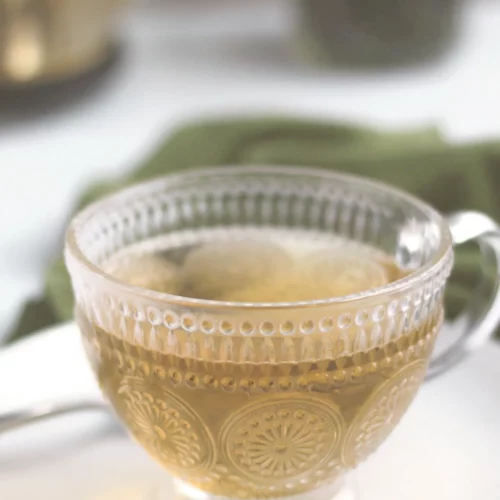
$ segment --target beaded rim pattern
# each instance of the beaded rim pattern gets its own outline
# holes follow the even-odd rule
[[[240,336],[247,337],[269,337],[278,336],[285,337],[300,334],[305,336],[315,333],[325,333],[356,328],[360,331],[367,329],[384,329],[393,322],[397,323],[400,317],[408,318],[408,322],[423,319],[432,312],[442,297],[446,280],[451,270],[451,258],[443,271],[411,293],[398,298],[379,303],[369,308],[355,309],[351,311],[326,311],[324,316],[318,315],[316,310],[309,318],[305,313],[303,318],[297,321],[287,318],[286,313],[280,314],[279,321],[271,317],[255,321],[249,316],[243,316],[235,321],[234,315],[212,314],[187,308],[170,308],[163,309],[155,305],[142,304],[140,300],[128,301],[122,297],[119,301],[108,295],[98,296],[95,292],[91,295],[79,294],[77,302],[87,316],[99,326],[106,329],[118,318],[134,321],[135,328],[153,330],[163,328],[173,331],[181,330],[188,334],[199,331],[207,335],[222,335],[228,337]],[[103,309],[102,304],[107,304]]]
[[[134,342],[144,345],[146,339],[155,339],[159,330],[181,331],[188,335],[199,330],[207,335],[255,337],[282,337],[358,329],[360,346],[364,343],[363,336],[376,337],[383,331],[402,330],[412,321],[422,320],[438,303],[452,265],[452,254],[449,231],[440,215],[424,203],[403,192],[379,183],[327,171],[273,166],[212,169],[171,176],[137,186],[88,207],[73,220],[67,234],[65,256],[78,306],[98,325],[119,334],[134,330]],[[264,226],[285,227],[291,217],[291,226],[342,234],[366,242],[380,240],[382,223],[391,226],[399,209],[399,224],[416,217],[429,222],[432,230],[421,233],[425,240],[419,266],[406,277],[379,288],[348,296],[301,302],[265,303],[227,302],[186,298],[127,285],[102,271],[98,263],[117,250],[147,236],[175,232],[180,226],[189,239],[194,228],[204,227],[208,217],[215,218],[215,227],[245,225],[258,214]],[[287,312],[302,309],[300,320]],[[431,255],[426,247],[428,243],[433,249]]]

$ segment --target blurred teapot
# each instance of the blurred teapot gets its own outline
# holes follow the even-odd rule
[[[102,64],[111,54],[113,47],[114,26],[120,7],[124,5],[125,0],[0,0],[0,86],[17,86],[31,84],[50,83],[72,78],[84,73]]]

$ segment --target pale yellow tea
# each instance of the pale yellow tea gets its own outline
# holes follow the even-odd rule
[[[204,231],[190,237],[178,238],[171,236],[152,239],[130,246],[113,257],[102,267],[110,274],[130,284],[158,291],[195,298],[223,301],[266,302],[305,301],[356,293],[385,285],[402,277],[405,273],[399,269],[394,260],[378,250],[344,239],[323,234],[300,231],[256,230],[225,230],[223,231]],[[192,240],[186,244],[183,239]]]
[[[317,300],[359,293],[388,284],[406,276],[393,259],[379,250],[343,239],[304,231],[227,229],[192,231],[147,240],[124,249],[102,267],[116,278],[136,286],[190,298],[241,303],[241,307],[233,307],[231,319],[218,322],[214,303],[201,307],[199,316],[165,311],[158,318],[154,311],[124,311],[120,321],[107,314],[105,301],[98,305],[101,325],[89,321],[84,311],[76,311],[88,352],[102,388],[137,441],[161,464],[184,481],[214,494],[236,498],[275,497],[298,493],[332,480],[370,455],[394,428],[410,404],[424,376],[427,362],[442,316],[441,306],[421,317],[395,314],[390,305],[386,308],[351,309],[349,300],[334,314],[326,317],[324,309],[306,304],[289,312],[284,305],[279,322],[267,319],[266,304]],[[141,328],[140,314],[151,314],[151,329]],[[261,308],[248,309],[248,303],[263,303]]]

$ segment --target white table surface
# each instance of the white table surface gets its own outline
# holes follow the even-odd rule
[[[0,114],[0,314],[2,318],[0,339],[18,312],[22,299],[41,290],[44,265],[53,257],[71,206],[78,194],[91,180],[119,173],[131,168],[169,131],[189,118],[240,113],[296,113],[324,118],[362,121],[392,128],[432,123],[439,125],[452,140],[476,140],[500,135],[500,57],[500,3],[489,0],[471,0],[462,41],[447,61],[424,69],[398,72],[356,74],[316,67],[302,61],[294,54],[292,2],[285,0],[212,0],[208,2],[192,0],[188,2],[164,2],[162,7],[136,9],[124,19],[123,34],[127,41],[121,64],[100,84],[94,84],[74,101],[36,113]]]
[[[424,386],[401,423],[375,456],[360,468],[357,483],[361,500],[498,500],[500,488],[500,392],[497,387],[500,376],[500,346],[490,343],[458,367]],[[104,414],[87,413],[59,419],[0,436],[0,499],[9,500],[173,500],[168,489],[170,482],[168,476]],[[98,390],[84,356],[76,326],[70,323],[53,329],[21,343],[0,354],[0,412],[27,402],[43,401],[57,396],[67,398],[98,397]],[[50,360],[50,353],[57,351],[66,355]],[[159,486],[165,488],[162,495],[153,495]]]

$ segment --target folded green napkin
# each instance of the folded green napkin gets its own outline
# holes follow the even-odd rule
[[[387,132],[351,125],[286,118],[263,117],[248,119],[230,119],[209,121],[184,127],[163,141],[154,153],[126,177],[102,180],[85,191],[74,209],[79,209],[102,196],[130,184],[168,173],[195,167],[222,165],[269,164],[312,166],[358,174],[381,180],[407,190],[424,199],[444,213],[462,209],[480,210],[500,221],[500,201],[497,194],[500,190],[500,142],[453,146],[446,143],[435,128],[398,132]],[[27,304],[18,325],[9,338],[11,342],[42,327],[71,318],[73,302],[69,279],[60,257],[47,271],[45,295]],[[483,272],[479,267],[478,250],[473,244],[459,248],[457,255],[457,264],[447,291],[447,313],[451,318],[458,313],[471,295]]]

